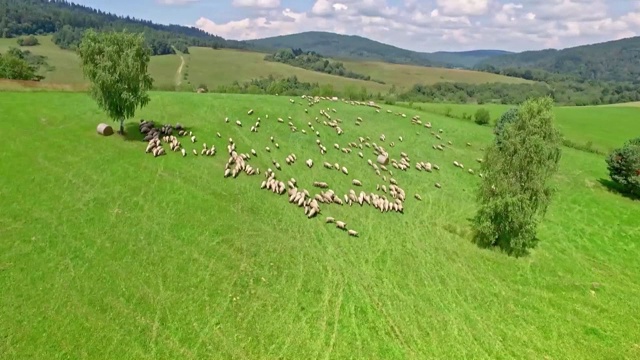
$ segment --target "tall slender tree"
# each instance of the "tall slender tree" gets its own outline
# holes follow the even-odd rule
[[[147,91],[151,89],[153,80],[148,73],[148,67],[150,60],[150,50],[145,43],[143,34],[130,33],[126,31],[118,32],[97,32],[90,28],[85,32],[78,51],[80,57],[84,75],[91,81],[90,93],[101,109],[103,109],[111,119],[120,123],[120,133],[124,135],[124,124],[125,120],[134,116],[136,109],[146,106],[150,100]]]
[[[549,96],[525,101],[518,109],[513,121],[506,122],[501,130],[501,143],[491,145],[486,151],[482,172],[484,176],[478,194],[479,209],[473,220],[475,227],[475,241],[482,246],[497,246],[516,256],[522,255],[537,245],[536,231],[539,223],[545,214],[553,196],[553,190],[549,183],[550,178],[556,173],[561,155],[561,135],[554,126],[553,101]]]

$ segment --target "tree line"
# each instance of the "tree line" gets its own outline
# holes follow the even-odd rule
[[[90,28],[100,31],[120,30],[126,29],[132,32],[144,34],[146,43],[150,46],[153,55],[159,55],[175,53],[174,49],[183,52],[187,52],[189,46],[217,48],[246,48],[250,45],[238,41],[226,40],[221,37],[212,35],[196,28],[174,25],[160,25],[149,21],[116,15],[63,0],[0,0],[0,8],[3,12],[0,18],[0,37],[8,38],[29,35],[55,34],[54,42],[61,47],[67,49],[75,49],[79,46],[83,31]]]
[[[339,76],[367,81],[373,81],[382,84],[386,84],[382,81],[373,79],[368,75],[366,75],[347,70],[342,62],[332,61],[313,51],[304,51],[301,49],[288,48],[279,50],[275,53],[266,55],[263,60],[267,61],[278,62],[305,69],[318,72]]]

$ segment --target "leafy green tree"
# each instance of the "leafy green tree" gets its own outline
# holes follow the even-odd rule
[[[0,78],[18,80],[38,80],[42,78],[35,74],[37,71],[37,67],[30,64],[24,58],[22,53],[16,48],[17,52],[12,48],[5,54],[0,54]]]
[[[150,52],[142,34],[131,33],[126,31],[118,32],[97,32],[89,28],[85,33],[78,51],[84,74],[91,82],[90,94],[98,104],[108,115],[112,120],[120,122],[120,133],[124,135],[124,121],[134,116],[136,108],[146,106],[150,100],[147,91],[152,88],[153,80],[147,71],[150,60]]]
[[[538,224],[544,216],[552,198],[553,190],[548,184],[549,179],[556,173],[561,155],[561,135],[554,125],[553,100],[549,97],[526,100],[519,108],[517,120],[505,126],[503,130],[503,138],[501,147],[494,144],[487,149],[481,171],[484,175],[478,194],[479,208],[473,220],[475,227],[475,242],[482,246],[496,246],[515,256],[523,255],[537,244],[536,231]]]
[[[481,125],[485,125],[489,124],[490,120],[490,115],[489,111],[484,108],[479,108],[476,112],[474,116],[474,120],[476,124]]]
[[[621,186],[624,191],[636,197],[640,197],[640,137],[626,141],[623,147],[613,150],[606,160],[609,173],[612,180],[616,183]]]

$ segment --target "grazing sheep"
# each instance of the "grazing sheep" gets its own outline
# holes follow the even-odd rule
[[[414,196],[417,200],[422,201],[422,199],[420,195],[419,194],[415,194]]]
[[[306,163],[306,164],[310,169],[313,165],[313,163],[312,159],[308,159],[305,163]]]
[[[439,183],[435,183],[435,187],[437,188],[441,188],[441,185]]]
[[[183,157],[187,156],[186,155],[186,151],[183,147],[181,150],[181,152]]]
[[[279,148],[279,144],[277,143],[275,143],[275,147],[278,148]]]
[[[195,143],[196,141],[196,137],[192,135],[191,138],[192,143]]]
[[[357,233],[355,230],[348,230],[348,235],[355,237],[359,236],[358,235],[358,231]]]
[[[362,186],[362,185],[361,181],[357,179],[353,179],[352,182],[353,185],[358,186]]]
[[[250,109],[247,114],[250,115],[252,115],[254,112],[254,110],[252,109]]]
[[[268,152],[269,152],[272,150],[268,147],[267,147],[264,149]]]
[[[198,154],[197,150],[193,149],[193,154],[197,156]]]
[[[346,226],[347,224],[345,222],[341,221],[336,221],[335,223],[337,228],[344,230],[346,230]]]
[[[235,123],[236,123],[236,125],[240,126],[241,128],[242,124],[238,119]]]
[[[251,152],[253,156],[257,156],[257,153],[255,149],[251,149]]]
[[[348,175],[348,171],[346,167],[343,166],[341,169],[342,172],[346,175]]]

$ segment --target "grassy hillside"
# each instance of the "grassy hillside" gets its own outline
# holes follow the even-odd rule
[[[50,36],[39,36],[40,46],[22,47],[21,50],[28,50],[35,54],[46,56],[49,64],[54,67],[53,71],[41,73],[46,78],[42,81],[46,83],[65,84],[86,84],[80,65],[80,60],[76,53],[69,50],[65,50],[61,49],[52,42]],[[164,55],[160,56],[152,56],[149,70],[155,81],[154,85],[164,88],[171,88],[175,82],[175,74],[180,64],[180,59],[178,55]],[[0,54],[6,51],[11,47],[17,47],[16,39],[0,39]]]
[[[244,41],[247,43],[258,48],[272,51],[284,48],[300,48],[305,51],[315,51],[325,56],[343,59],[377,61],[426,66],[471,67],[480,61],[491,57],[507,53],[506,51],[492,50],[480,50],[464,52],[447,52],[425,53],[403,49],[355,35],[344,35],[327,32],[312,31],[294,34]]]
[[[211,87],[211,83],[216,84],[227,84],[234,80],[247,80],[258,77],[265,77],[271,74],[279,76],[289,76],[294,74],[304,81],[334,84],[336,88],[340,89],[347,85],[365,86],[372,91],[386,91],[393,85],[400,89],[406,89],[419,82],[429,84],[440,82],[456,82],[479,83],[493,82],[516,83],[528,82],[522,79],[472,71],[393,64],[381,62],[368,62],[344,61],[346,68],[385,82],[385,85],[372,82],[345,78],[293,67],[285,64],[263,61],[264,55],[260,53],[225,49],[217,50],[202,48],[191,48],[191,63],[190,78],[193,83],[203,81]],[[234,67],[233,73],[227,70]]]
[[[144,153],[145,144],[137,140],[135,121],[129,124],[130,140],[95,135],[95,125],[106,119],[85,94],[40,93],[3,93],[4,149],[0,165],[3,206],[0,218],[0,352],[9,358],[218,358],[270,358],[309,359],[321,357],[382,359],[433,358],[615,359],[640,357],[637,335],[640,319],[637,309],[640,284],[638,204],[608,191],[597,181],[607,176],[602,157],[565,148],[556,184],[559,190],[539,234],[541,246],[528,257],[518,260],[471,245],[467,220],[474,212],[473,192],[480,179],[451,165],[455,159],[474,169],[481,147],[492,140],[490,130],[471,123],[416,111],[444,131],[442,141],[454,144],[441,153],[430,148],[437,141],[426,128],[412,125],[408,118],[339,103],[321,103],[305,115],[302,104],[290,104],[287,97],[174,93],[153,93],[151,103],[137,117],[188,125],[198,137],[197,144],[182,140],[190,155],[184,158],[173,152],[158,159]],[[429,161],[443,168],[433,174],[409,170],[392,174],[407,193],[404,214],[382,213],[369,207],[325,205],[319,218],[309,219],[284,197],[259,189],[263,175],[223,178],[227,138],[233,137],[240,152],[258,151],[248,162],[264,171],[274,158],[283,165],[277,179],[297,178],[299,186],[315,193],[311,181],[327,181],[340,195],[351,188],[350,179],[360,178],[367,193],[383,182],[365,162],[373,156],[365,146],[365,159],[333,149],[333,142],[345,147],[360,136],[377,139],[382,132],[398,145],[389,149],[395,159],[403,150],[415,161]],[[335,108],[345,132],[341,137],[321,124],[313,123],[330,152],[321,157],[313,136],[301,133],[321,108]],[[332,215],[360,232],[360,238],[351,238],[323,220]],[[206,143],[219,148],[216,157],[195,157],[189,153]],[[323,160],[348,166],[349,176],[322,168]],[[274,119],[290,117],[299,130],[294,133]],[[284,158],[293,151],[299,158],[293,166],[284,165]],[[252,133],[248,127],[261,116],[260,132]],[[281,147],[266,153],[272,135]],[[243,128],[224,121],[224,117],[243,120]],[[316,162],[311,170],[303,162],[309,157]],[[363,126],[354,126],[357,115],[364,118]],[[597,131],[609,129],[614,118]],[[412,197],[421,193],[421,203]]]
[[[295,74],[301,81],[325,84],[333,84],[336,89],[342,89],[349,85],[360,87],[364,86],[371,92],[386,92],[393,85],[400,89],[406,89],[418,82],[431,83],[449,81],[475,83],[494,82],[517,83],[526,82],[526,80],[481,72],[402,65],[396,65],[379,62],[346,62],[345,66],[380,80],[385,81],[385,85],[367,81],[358,80],[335,76],[298,68],[284,64],[265,61],[262,53],[238,50],[202,48],[193,47],[188,55],[171,55],[153,56],[150,65],[150,72],[155,80],[155,86],[162,89],[174,89],[179,78],[185,86],[195,87],[202,83],[213,89],[219,85],[228,85],[236,81],[242,82],[271,75],[278,77],[287,77]],[[55,67],[54,72],[44,73],[46,83],[85,84],[76,53],[61,49],[51,42],[50,37],[38,37],[42,45],[25,48],[36,54],[46,55],[49,59],[49,64]],[[15,39],[0,39],[0,53],[13,46],[17,46]],[[181,63],[180,56],[184,56],[185,63],[181,76],[175,77]],[[187,73],[187,80],[183,78]]]
[[[490,66],[500,69],[515,67],[542,69],[556,74],[573,75],[584,79],[614,81],[640,81],[640,64],[637,59],[640,46],[640,36],[625,39],[558,50],[552,49],[537,51],[531,51],[494,57],[482,61],[478,66],[485,67]]]
[[[557,125],[567,139],[580,144],[592,143],[595,149],[604,152],[608,152],[615,148],[620,147],[625,141],[634,136],[634,129],[640,129],[640,120],[637,107],[627,104],[620,104],[620,106],[555,107]],[[470,104],[466,105],[456,104],[427,104],[421,103],[412,105],[434,114],[444,114],[449,113],[456,117],[461,117],[465,114],[472,115],[480,108],[485,108],[490,112],[492,120],[496,120],[500,115],[513,106],[490,104],[478,105]]]

